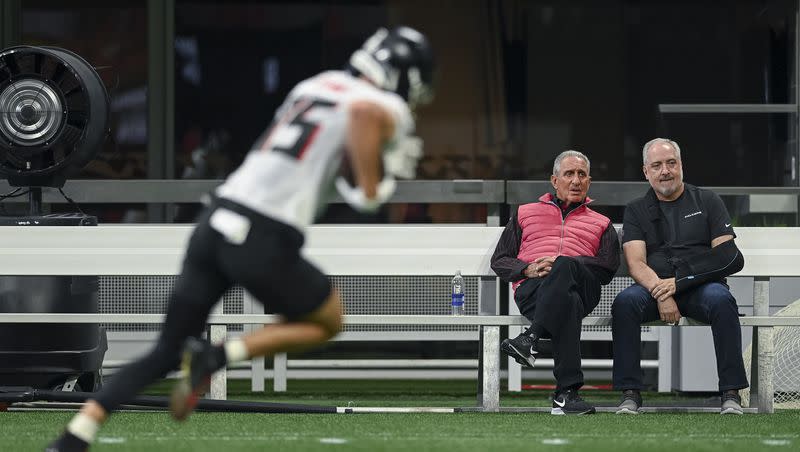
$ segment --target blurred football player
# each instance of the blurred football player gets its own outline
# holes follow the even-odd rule
[[[170,412],[179,421],[189,416],[209,384],[211,374],[227,365],[255,357],[302,350],[322,344],[342,329],[342,304],[338,293],[323,273],[300,255],[305,231],[325,204],[334,186],[346,202],[360,211],[375,211],[393,195],[396,177],[413,178],[421,151],[421,141],[414,136],[413,108],[432,99],[433,55],[426,37],[410,27],[377,30],[351,57],[345,70],[324,72],[297,84],[276,113],[273,121],[240,166],[215,190],[190,239],[182,269],[169,300],[166,318],[156,345],[148,354],[123,368],[94,396],[68,424],[64,433],[47,448],[46,452],[86,450],[111,412],[180,364],[182,375],[171,395]],[[216,346],[200,338],[210,311],[223,294],[237,283],[265,305],[267,312],[281,314],[286,320]],[[339,175],[342,161],[349,163],[354,184]]]

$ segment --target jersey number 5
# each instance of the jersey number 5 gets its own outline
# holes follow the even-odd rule
[[[274,121],[262,143],[258,148],[265,150],[271,150],[286,154],[296,159],[301,159],[314,140],[320,128],[319,124],[322,119],[331,114],[336,103],[327,100],[300,98],[283,115]]]

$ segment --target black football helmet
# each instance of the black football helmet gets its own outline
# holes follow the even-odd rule
[[[382,28],[365,41],[363,47],[352,54],[347,68],[353,75],[362,75],[382,89],[396,93],[406,100],[411,108],[431,101],[433,97],[434,60],[433,53],[426,37],[416,30],[404,25],[390,30]]]

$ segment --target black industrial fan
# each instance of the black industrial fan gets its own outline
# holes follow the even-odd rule
[[[94,68],[77,54],[61,48],[49,47],[18,46],[5,49],[0,54],[0,175],[5,176],[10,185],[18,187],[62,187],[68,176],[74,174],[90,161],[99,150],[108,132],[109,101],[105,86]]]
[[[18,46],[0,51],[0,178],[7,178],[10,186],[28,188],[30,211],[28,217],[0,216],[0,226],[44,227],[49,226],[96,226],[98,218],[80,213],[41,214],[42,187],[62,188],[69,176],[79,171],[99,150],[108,132],[109,100],[104,84],[95,70],[81,57],[67,50],[51,47]],[[96,389],[102,382],[101,366],[107,348],[106,331],[95,324],[0,324],[0,386],[28,386],[47,389],[68,388]],[[98,311],[98,277],[59,275],[26,276],[0,275],[0,312],[79,312],[94,313]],[[20,188],[0,198],[12,197]]]

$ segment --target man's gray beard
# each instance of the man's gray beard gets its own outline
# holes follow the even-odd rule
[[[654,188],[658,193],[665,197],[669,197],[679,190],[683,184],[683,173],[681,170],[678,175],[672,179],[673,181],[678,180],[678,183],[672,188]]]
[[[669,197],[673,195],[675,193],[683,186],[682,177],[677,184],[674,187],[670,188],[666,188],[660,187],[654,189],[660,194],[665,197]],[[676,177],[673,181],[677,179]]]
[[[669,197],[677,191],[678,187],[670,188],[664,188],[660,187],[655,190],[660,194],[665,197]]]

